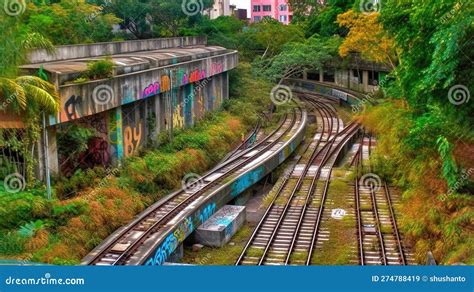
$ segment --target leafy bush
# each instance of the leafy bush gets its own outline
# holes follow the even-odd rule
[[[372,160],[375,172],[380,175],[405,189],[399,216],[399,222],[408,244],[414,248],[415,256],[420,263],[426,262],[427,251],[432,251],[436,259],[443,264],[451,264],[461,261],[470,265],[474,260],[474,248],[467,248],[472,241],[468,225],[474,218],[472,207],[473,200],[472,196],[453,193],[448,196],[448,183],[452,187],[459,179],[451,145],[446,137],[454,137],[456,131],[461,131],[458,125],[454,125],[450,119],[438,117],[435,111],[413,120],[413,114],[404,107],[403,103],[394,101],[384,103],[376,107],[369,107],[366,113],[360,118],[369,131],[377,135],[377,147],[373,154]]]
[[[36,235],[36,233],[44,229],[45,227],[45,223],[41,220],[35,220],[37,221],[32,221],[21,226],[20,227],[18,231],[18,234],[26,238],[30,238]]]
[[[21,225],[48,215],[51,208],[51,203],[47,201],[44,195],[43,196],[35,195],[29,192],[14,194],[4,193],[0,192],[0,229],[14,229]]]
[[[70,178],[62,177],[58,178],[55,189],[56,191],[56,195],[61,199],[65,199],[70,198],[77,195],[82,191],[93,188],[101,182],[103,178],[107,176],[106,171],[103,167],[95,167],[97,168],[84,170],[78,169]]]
[[[86,77],[92,80],[105,79],[112,78],[113,76],[114,63],[110,57],[107,57],[107,58],[103,60],[93,61],[88,63],[87,66],[87,71],[84,72],[84,77]]]
[[[0,254],[5,255],[11,256],[12,255],[18,255],[24,252],[25,250],[25,245],[27,241],[27,239],[16,232],[8,232],[6,233],[0,232]]]

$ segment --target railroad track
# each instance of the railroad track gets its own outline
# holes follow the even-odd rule
[[[261,119],[259,119],[256,125],[250,134],[248,134],[238,147],[228,154],[225,157],[221,162],[221,164],[233,157],[237,156],[240,153],[250,148],[257,143],[262,139],[264,139],[263,135],[265,134],[261,131],[262,127],[262,123]]]
[[[203,177],[200,180],[193,188],[187,189],[183,189],[175,193],[150,210],[134,223],[128,226],[111,240],[94,251],[87,260],[86,264],[91,265],[104,266],[125,265],[129,264],[130,260],[150,237],[159,232],[165,232],[167,223],[171,222],[178,214],[204,194],[218,188],[220,183],[228,177],[240,171],[242,167],[257,159],[266,152],[282,144],[281,140],[295,128],[300,122],[304,113],[301,108],[295,107],[291,114],[287,114],[282,120],[277,128],[270,134],[259,142],[254,146],[246,150],[241,150],[222,164],[216,167]]]
[[[368,160],[374,143],[371,137],[365,137],[355,157],[356,171],[357,173],[354,185],[354,189],[356,205],[356,212],[358,247],[358,256],[360,265],[406,265],[414,262],[412,256],[403,245],[401,236],[397,225],[394,208],[394,203],[392,198],[390,189],[386,183],[379,180],[365,176],[361,178],[361,170],[363,167],[363,161]],[[368,168],[370,172],[370,162]]]
[[[303,95],[302,98],[312,105],[322,120],[322,131],[317,133],[295,166],[290,177],[286,177],[278,189],[277,193],[238,259],[235,265],[309,265],[316,241],[318,240],[319,228],[322,217],[331,171],[342,148],[359,129],[359,125],[353,123],[341,131],[342,122],[338,119],[334,108],[309,95]]]

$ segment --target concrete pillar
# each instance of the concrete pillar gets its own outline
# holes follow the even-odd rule
[[[124,156],[123,139],[123,130],[122,111],[120,106],[118,108],[110,110],[108,114],[108,135],[110,147],[110,153],[113,154],[112,159],[114,164],[119,165]]]
[[[59,173],[59,168],[58,149],[56,135],[57,131],[55,127],[48,127],[47,131],[49,146],[46,150],[44,138],[43,134],[41,134],[37,143],[36,152],[37,159],[38,163],[35,170],[35,176],[40,180],[45,180],[46,173],[45,172],[46,165],[45,160],[45,154],[47,151],[47,157],[50,171],[51,175],[55,175]]]
[[[363,90],[364,92],[368,92],[368,85],[369,75],[367,70],[364,70],[363,73]]]
[[[320,80],[318,81],[323,82],[324,82],[324,70],[322,67],[319,71],[319,74]]]
[[[159,134],[161,131],[161,116],[160,118],[161,110],[160,112],[161,106],[160,104],[161,100],[161,94],[154,96],[155,100],[154,105],[154,112],[156,116],[156,122],[155,129],[155,133]]]
[[[48,159],[50,171],[52,175],[57,175],[59,172],[59,163],[58,154],[57,135],[57,131],[56,127],[51,127],[47,129],[48,140],[49,146],[47,150],[48,150]]]
[[[45,173],[46,168],[45,157],[45,150],[48,153],[47,157],[49,165],[49,168],[51,175],[55,175],[59,174],[59,168],[58,147],[56,137],[56,127],[48,127],[46,131],[47,131],[49,147],[45,149],[45,142],[41,133],[38,142],[36,146],[36,154],[38,162],[35,171],[35,176],[40,180],[45,180],[46,172]]]
[[[347,73],[346,76],[347,76],[346,87],[348,88],[352,87],[350,86],[351,80],[351,71],[353,70],[347,69],[346,72]]]

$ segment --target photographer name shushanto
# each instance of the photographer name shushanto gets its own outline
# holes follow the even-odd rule
[[[9,277],[5,279],[6,286],[7,285],[63,285],[85,285],[85,280],[82,278],[51,278],[51,275],[48,273],[42,277],[38,278],[17,278]]]
[[[462,283],[466,281],[466,278],[461,276],[432,276],[428,279],[430,279],[430,282],[449,282],[458,283]]]

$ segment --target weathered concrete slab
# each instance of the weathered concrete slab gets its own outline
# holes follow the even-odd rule
[[[196,230],[196,240],[203,245],[214,247],[221,247],[227,243],[243,224],[246,218],[246,207],[242,206],[236,206],[226,205],[217,212]]]
[[[263,216],[265,212],[265,208],[261,207],[265,196],[261,194],[260,195],[254,196],[247,202],[246,207],[247,207],[246,212],[246,216],[247,222],[256,224],[260,221]],[[272,189],[270,188],[269,192]]]
[[[179,263],[182,258],[183,258],[184,254],[184,248],[183,244],[180,244],[177,248],[167,259],[168,263]]]

